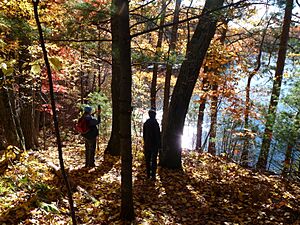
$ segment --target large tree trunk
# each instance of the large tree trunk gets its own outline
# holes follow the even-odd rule
[[[160,23],[160,27],[158,33],[158,37],[156,49],[156,57],[154,57],[158,59],[160,58],[161,50],[160,50],[162,45],[163,39],[163,27],[165,20],[166,5],[166,1],[164,0],[162,0],[161,12]],[[151,101],[150,99],[151,106],[152,108],[156,108],[156,101],[157,83],[158,65],[157,59],[154,63],[153,73],[151,85],[150,95]]]
[[[165,81],[164,90],[163,111],[162,124],[162,132],[164,132],[169,108],[170,90],[170,85],[173,65],[169,61],[170,55],[174,54],[175,53],[177,38],[178,27],[179,15],[180,10],[181,0],[176,0],[176,4],[174,13],[172,30],[171,33],[169,51],[168,55],[169,53],[168,61],[166,67]]]
[[[120,155],[120,133],[119,135],[120,128],[120,124],[119,117],[120,113],[119,108],[120,103],[119,101],[120,89],[119,91],[120,76],[121,72],[120,63],[119,41],[121,37],[119,35],[120,24],[119,23],[119,16],[117,12],[113,11],[111,18],[112,41],[112,76],[111,85],[112,107],[112,127],[110,139],[106,148],[105,153],[109,153],[111,155],[116,155],[114,156]],[[111,2],[113,9],[117,3],[117,0]]]
[[[285,13],[284,17],[283,26],[281,34],[279,50],[275,75],[273,83],[273,87],[270,101],[265,129],[263,136],[262,144],[260,153],[256,167],[261,170],[265,170],[267,165],[269,152],[273,133],[273,126],[275,122],[276,118],[276,113],[281,87],[283,74],[286,55],[287,49],[287,45],[289,37],[289,32],[291,21],[293,5],[293,0],[287,0],[286,3]]]
[[[112,2],[115,6],[116,12],[118,16],[117,21],[118,27],[118,31],[119,39],[117,43],[118,51],[120,62],[119,103],[120,103],[119,107],[120,139],[121,161],[121,213],[120,215],[121,219],[128,221],[132,221],[134,218],[133,197],[132,190],[132,157],[131,134],[131,110],[132,112],[131,103],[132,98],[131,93],[132,80],[131,67],[131,50],[130,41],[129,18],[129,4],[128,0],[116,0]]]
[[[224,0],[212,0],[210,1],[206,1],[204,8],[192,38],[187,48],[187,55],[181,67],[171,100],[166,123],[166,128],[163,134],[163,147],[161,163],[160,163],[163,167],[172,168],[182,168],[181,161],[181,138],[183,130],[185,118],[194,87],[198,77],[200,69],[204,59],[211,40],[214,36],[219,13],[218,8],[222,7]]]

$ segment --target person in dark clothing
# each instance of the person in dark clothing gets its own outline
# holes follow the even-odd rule
[[[143,128],[144,150],[146,165],[147,178],[151,178],[154,179],[156,178],[157,160],[158,151],[161,146],[160,128],[158,123],[155,117],[156,117],[156,112],[154,109],[150,109],[148,113],[150,118],[144,123]]]
[[[84,137],[85,143],[85,167],[95,167],[95,155],[96,147],[97,137],[99,133],[97,126],[101,122],[100,120],[100,116],[99,114],[97,120],[96,118],[92,116],[92,107],[90,106],[85,106],[84,108],[84,112],[82,116],[87,122],[87,123],[89,130],[85,133],[81,135]]]

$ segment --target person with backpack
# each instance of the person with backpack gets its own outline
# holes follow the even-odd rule
[[[151,178],[155,180],[156,179],[157,161],[158,151],[160,147],[161,149],[161,141],[160,128],[158,123],[155,117],[156,117],[156,113],[155,109],[150,109],[148,113],[148,114],[150,118],[144,123],[143,128],[144,151],[144,154],[146,163],[146,167],[147,179]]]
[[[85,106],[83,115],[79,118],[76,128],[76,129],[81,135],[84,138],[85,142],[85,167],[95,167],[95,155],[96,147],[97,137],[99,133],[97,126],[101,122],[100,117],[98,114],[98,118],[96,118],[92,116],[92,107],[90,106]]]

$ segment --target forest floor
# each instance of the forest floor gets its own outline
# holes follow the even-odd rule
[[[159,168],[156,181],[146,180],[142,149],[133,147],[133,191],[134,205],[136,220],[131,224],[178,224],[187,225],[210,224],[291,224],[296,225],[300,224],[300,184],[283,179],[275,175],[266,175],[241,168],[237,165],[218,157],[213,157],[208,154],[201,154],[191,151],[183,151],[183,171],[169,170]],[[45,162],[40,162],[42,158],[59,166],[56,146],[47,148],[48,149],[22,154],[21,158],[10,165],[0,177],[0,224],[71,224],[70,220],[67,197],[62,178],[56,175]],[[74,138],[73,142],[68,142],[63,148],[65,164],[73,185],[87,191],[77,191],[73,194],[78,224],[122,224],[119,219],[120,209],[120,158],[104,155],[104,145],[96,154],[96,167],[92,169],[83,168],[84,164],[84,145]]]

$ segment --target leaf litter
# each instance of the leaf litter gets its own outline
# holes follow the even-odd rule
[[[268,175],[245,169],[220,157],[214,157],[206,153],[200,153],[184,150],[182,151],[183,167],[181,171],[158,168],[158,172],[156,181],[146,179],[142,149],[134,147],[133,156],[133,193],[135,214],[136,218],[131,224],[181,224],[185,225],[206,224],[292,224],[296,225],[300,224],[300,184],[274,175]],[[71,224],[67,197],[62,178],[54,175],[51,169],[36,159],[36,154],[58,165],[57,149],[50,146],[46,151],[41,150],[37,152],[24,154],[19,161],[11,165],[0,178],[0,224]],[[78,224],[124,224],[119,219],[121,201],[120,196],[120,158],[103,154],[105,145],[101,147],[96,155],[96,167],[91,169],[83,168],[84,162],[84,145],[78,141],[71,142],[63,149],[65,164],[70,178],[73,184],[79,186],[87,192],[75,191],[73,195]]]

